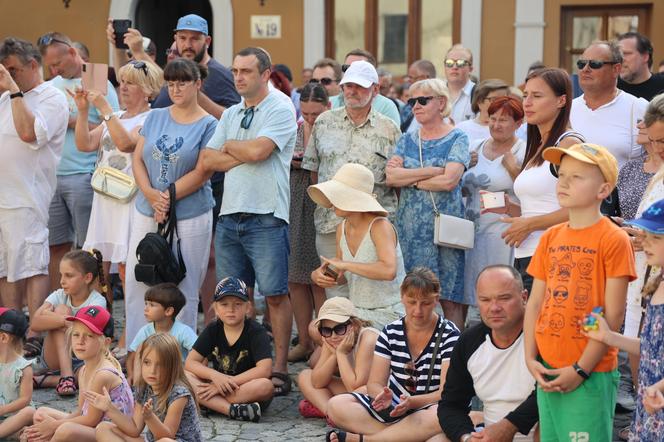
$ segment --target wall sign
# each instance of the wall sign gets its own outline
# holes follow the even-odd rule
[[[250,19],[251,35],[251,39],[281,39],[281,16],[277,15],[252,15]]]

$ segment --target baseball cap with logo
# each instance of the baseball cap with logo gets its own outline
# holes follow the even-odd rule
[[[559,165],[564,155],[568,155],[584,163],[596,165],[600,170],[605,179],[610,185],[612,189],[615,187],[618,175],[618,163],[614,156],[604,147],[596,144],[586,143],[579,143],[566,148],[560,147],[549,147],[543,151],[543,158],[551,163],[555,165]]]
[[[342,79],[339,84],[342,85],[348,83],[354,83],[364,88],[368,88],[374,84],[378,84],[379,81],[377,72],[374,66],[368,62],[363,60],[359,60],[352,63],[348,69],[344,74]]]
[[[225,297],[232,296],[239,298],[244,301],[249,301],[249,298],[246,284],[240,279],[236,277],[226,277],[219,282],[215,289],[214,297],[214,301],[219,301]]]
[[[352,317],[357,317],[357,312],[355,306],[348,298],[340,297],[332,297],[324,302],[319,311],[315,324],[317,328],[322,320],[329,320],[338,323],[343,323],[347,321]]]
[[[103,335],[107,337],[113,337],[114,327],[113,320],[109,312],[101,306],[94,305],[80,309],[75,316],[68,316],[65,320],[72,321],[77,321],[82,323],[88,327],[92,332],[98,335]]]
[[[637,227],[656,235],[664,235],[664,198],[654,203],[643,212],[640,218],[634,219],[629,221],[625,221],[625,224]]]
[[[28,321],[23,313],[13,309],[1,307],[0,310],[0,331],[19,337],[23,337],[28,329]]]
[[[198,15],[194,14],[190,14],[179,18],[176,28],[174,30],[175,32],[184,30],[200,32],[208,36],[208,24],[206,20]]]

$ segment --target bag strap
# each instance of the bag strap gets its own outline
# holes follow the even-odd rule
[[[431,357],[429,369],[427,379],[425,392],[426,391],[428,394],[436,359],[438,352],[443,333],[444,329],[444,324],[442,324],[441,330],[440,330],[436,339],[433,352]]]
[[[423,162],[422,145],[421,131],[418,131],[418,139],[419,157],[421,168],[424,168]],[[437,206],[435,202],[435,200],[431,191],[428,191],[430,198],[432,202],[434,214],[438,216],[440,212],[438,211]],[[449,149],[443,163],[443,167],[445,167],[447,162],[447,159],[449,155]]]

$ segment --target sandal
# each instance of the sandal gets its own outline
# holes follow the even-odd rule
[[[274,396],[284,396],[289,394],[292,388],[292,382],[290,376],[286,373],[273,372],[270,379],[277,379],[282,381],[282,384],[278,385],[273,383],[274,387]]]
[[[336,429],[329,430],[326,434],[326,442],[331,442],[331,435],[334,434],[337,436],[337,440],[340,442],[346,442],[347,432],[339,429],[334,428]],[[358,433],[359,441],[363,442],[363,435]]]
[[[57,386],[56,387],[56,393],[61,396],[75,396],[78,390],[74,376],[65,376],[61,377]]]
[[[618,438],[621,440],[625,441],[629,440],[631,428],[631,426],[627,426],[623,428],[621,428],[618,432]]]
[[[28,359],[34,358],[42,354],[43,340],[39,337],[35,336],[30,338],[26,339],[23,349],[24,349],[24,357]]]
[[[50,377],[53,376],[57,376],[59,372],[57,371],[47,371],[43,373],[38,375],[34,375],[33,378],[33,390],[44,388],[43,385],[46,380]]]
[[[324,418],[327,416],[309,401],[304,399],[299,402],[298,406],[298,410],[301,416],[305,418]]]

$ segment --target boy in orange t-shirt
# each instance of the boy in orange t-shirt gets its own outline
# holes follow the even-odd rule
[[[537,399],[540,419],[541,441],[611,441],[614,410],[619,377],[617,371],[617,349],[589,339],[582,334],[582,322],[594,307],[601,306],[610,328],[617,331],[623,322],[628,282],[635,279],[634,255],[628,235],[600,213],[600,203],[611,194],[617,180],[618,168],[615,158],[602,146],[585,143],[563,148],[554,147],[544,150],[543,157],[559,167],[557,194],[560,206],[569,210],[569,221],[552,227],[542,236],[528,269],[534,281],[524,320],[525,355],[528,368],[538,382]]]

